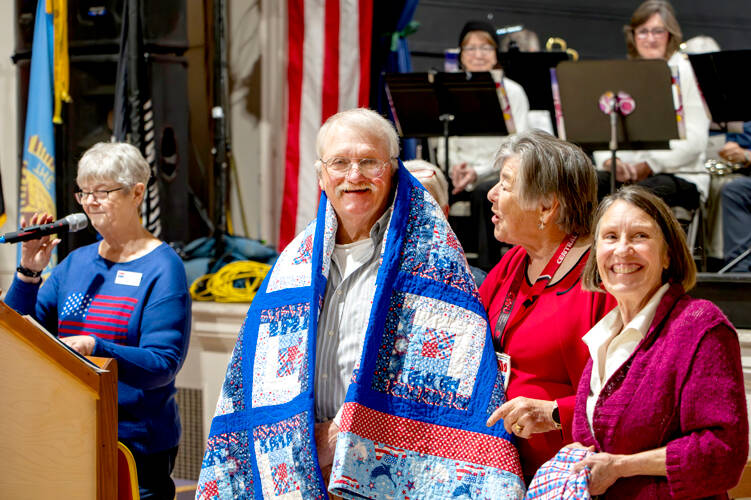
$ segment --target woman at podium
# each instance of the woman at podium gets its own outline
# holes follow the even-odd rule
[[[470,192],[471,216],[476,222],[478,230],[478,240],[479,266],[487,271],[500,260],[500,245],[493,237],[490,208],[487,202],[487,193],[497,180],[497,171],[493,170],[492,161],[500,142],[499,137],[451,137],[449,141],[449,172],[453,187],[452,195],[456,195],[464,191]],[[523,88],[511,79],[504,77],[498,69],[497,51],[499,46],[495,28],[485,21],[469,21],[464,26],[459,37],[460,54],[459,59],[462,70],[473,72],[497,72],[494,78],[497,82],[499,97],[509,131],[523,132],[528,128],[527,118],[529,110],[528,98]],[[444,161],[444,141],[439,141],[437,145],[437,158],[440,164]]]
[[[634,11],[629,25],[624,28],[629,59],[662,59],[667,61],[672,73],[679,107],[684,112],[678,128],[685,126],[685,139],[671,140],[669,150],[618,151],[615,172],[617,183],[638,183],[660,197],[670,206],[680,206],[688,210],[698,209],[700,198],[706,200],[709,188],[709,177],[703,166],[710,122],[690,63],[678,50],[682,39],[682,33],[671,4],[664,0],[646,0]],[[609,152],[596,152],[595,157],[597,166],[609,172],[598,172],[598,195],[600,199],[610,191],[610,172],[612,168]]]
[[[141,499],[173,499],[176,489],[170,476],[174,463],[181,431],[174,381],[187,353],[190,327],[190,302],[183,264],[171,247],[156,238],[140,224],[139,210],[150,175],[150,167],[136,147],[122,143],[98,143],[84,153],[78,165],[76,198],[102,239],[74,251],[51,271],[46,280],[41,277],[59,240],[47,237],[22,243],[20,264],[5,302],[21,314],[28,314],[82,355],[115,358],[118,368],[118,439],[128,446],[135,458]],[[49,214],[35,214],[29,222],[35,224],[51,222]]]

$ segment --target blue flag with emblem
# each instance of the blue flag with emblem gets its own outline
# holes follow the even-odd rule
[[[28,222],[35,212],[47,212],[54,217],[56,212],[55,181],[55,151],[53,117],[54,72],[53,68],[54,56],[54,41],[53,14],[47,12],[46,0],[39,0],[36,11],[28,96],[25,133],[20,182],[19,205],[19,224],[22,217]],[[49,266],[57,262],[54,254]],[[20,260],[20,244],[18,248]]]

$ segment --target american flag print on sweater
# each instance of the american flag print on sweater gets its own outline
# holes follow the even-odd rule
[[[128,330],[128,323],[139,300],[131,297],[105,295],[99,294],[92,295],[77,292],[70,294],[64,302],[58,322],[58,333],[60,337],[65,337],[77,335],[91,335],[120,344],[125,344]]]

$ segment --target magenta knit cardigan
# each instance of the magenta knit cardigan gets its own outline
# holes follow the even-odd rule
[[[593,433],[586,418],[586,399],[589,392],[592,360],[586,365],[578,387],[572,433],[575,441],[595,446],[596,450],[617,454],[630,454],[667,446],[667,477],[641,476],[618,479],[602,498],[727,498],[725,492],[738,482],[748,456],[748,421],[739,343],[735,330],[723,313],[712,302],[690,298],[679,285],[672,285],[662,299],[646,336],[626,362],[612,376],[603,388],[594,410]]]

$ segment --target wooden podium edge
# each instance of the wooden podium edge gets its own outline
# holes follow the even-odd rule
[[[0,300],[0,324],[8,330],[18,332],[17,336],[37,351],[68,372],[97,395],[96,401],[97,415],[96,420],[97,499],[102,500],[116,500],[118,489],[117,447],[118,407],[117,376],[117,362],[112,358],[86,357],[105,372],[98,372],[51,339],[33,323],[24,318]]]
[[[87,358],[106,371],[99,374],[100,396],[97,401],[97,465],[98,469],[97,478],[97,498],[101,500],[116,499],[118,494],[117,433],[118,423],[117,364],[115,360],[111,358],[89,357]]]
[[[95,393],[99,393],[100,378],[95,370],[88,366],[74,355],[51,339],[33,323],[20,315],[0,300],[0,322],[10,330],[23,333],[17,336],[33,348],[47,357],[67,371],[75,378],[85,384]]]

